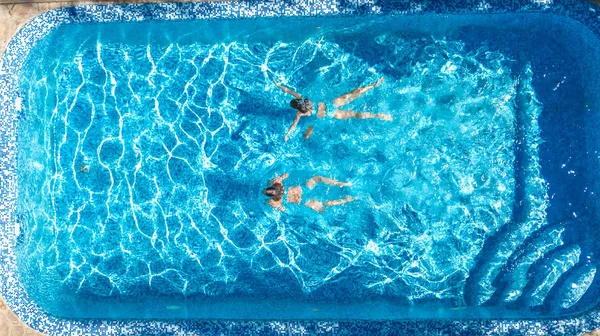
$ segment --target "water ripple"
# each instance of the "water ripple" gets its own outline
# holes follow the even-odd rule
[[[30,220],[24,252],[29,269],[40,273],[47,286],[102,296],[157,294],[223,296],[228,294],[274,296],[307,295],[320,299],[385,295],[413,302],[422,299],[453,299],[460,304],[465,280],[486,238],[511,220],[515,191],[515,158],[517,74],[512,71],[513,60],[484,46],[468,51],[460,41],[382,34],[367,46],[389,56],[376,63],[357,56],[333,37],[325,34],[297,42],[146,45],[123,45],[88,42],[73,52],[73,61],[53,64],[54,72],[46,75],[47,63],[31,68],[31,78],[46,78],[28,81],[26,107],[30,117],[21,129],[22,143],[28,144],[22,167],[22,210]],[[386,83],[352,103],[351,109],[392,114],[394,121],[313,119],[314,136],[304,143],[298,133],[285,145],[282,137],[293,118],[288,97],[270,83],[273,77],[318,101],[331,102],[336,96],[386,75]],[[271,177],[289,171],[289,185],[302,182],[316,174],[354,183],[349,193],[359,201],[319,214],[289,204],[287,214],[268,208],[259,192]],[[344,196],[337,188],[317,187],[306,196],[328,199]],[[538,169],[530,172],[529,180],[543,182]],[[535,160],[536,150],[527,154]],[[539,143],[538,133],[530,136]]]

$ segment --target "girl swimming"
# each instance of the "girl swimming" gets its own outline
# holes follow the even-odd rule
[[[290,106],[295,109],[297,113],[294,121],[284,137],[284,141],[287,142],[288,138],[292,131],[296,128],[300,118],[307,116],[311,116],[314,109],[314,105],[312,101],[296,92],[278,83],[272,78],[273,83],[284,92],[294,96],[296,98],[290,101]],[[386,121],[392,121],[391,115],[379,113],[359,112],[351,110],[344,110],[336,109],[333,115],[334,119],[344,120],[352,118],[363,119],[378,119]],[[382,76],[379,80],[372,84],[353,90],[334,99],[333,103],[335,107],[341,107],[353,101],[370,90],[378,86],[385,80]],[[325,103],[319,101],[318,106],[317,117],[322,118],[326,116],[326,108]],[[312,133],[312,124],[310,132],[305,133],[305,141]]]
[[[283,182],[289,175],[286,173],[270,181],[270,186],[263,190],[263,194],[269,197],[268,204],[274,208],[281,211],[285,211],[285,207],[282,205],[283,201],[283,197],[286,192]],[[341,199],[322,202],[315,199],[309,199],[304,205],[318,212],[324,212],[326,207],[330,207],[340,205],[354,201],[355,199],[347,195],[345,198]],[[306,182],[306,186],[311,190],[319,183],[323,183],[329,185],[341,187],[352,187],[351,183],[340,182],[333,179],[321,176],[314,176]],[[302,186],[293,186],[288,188],[286,198],[288,203],[300,204],[302,201]]]

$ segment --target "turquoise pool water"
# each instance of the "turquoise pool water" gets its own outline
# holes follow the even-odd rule
[[[576,305],[593,281],[596,269],[584,261],[592,259],[589,245],[572,243],[573,229],[564,224],[579,221],[588,211],[580,186],[584,185],[583,158],[573,150],[581,140],[577,115],[562,125],[548,121],[564,109],[585,110],[577,73],[562,45],[517,17],[498,19],[496,29],[479,20],[430,18],[423,23],[410,19],[319,19],[87,25],[69,28],[68,42],[59,28],[31,53],[22,76],[22,118],[19,131],[19,209],[23,233],[19,253],[22,280],[34,300],[54,315],[69,317],[164,317],[295,318],[299,317],[386,318],[448,314],[519,316],[551,315]],[[350,195],[357,201],[317,213],[301,205],[286,204],[287,212],[272,210],[261,192],[270,179],[288,172],[287,186],[300,185],[315,174],[353,183],[350,189],[320,185],[311,191],[305,188],[305,198],[334,199]],[[328,102],[327,118],[304,118],[287,143],[282,138],[294,117],[288,96],[272,84],[271,77],[318,102]],[[384,83],[347,106],[353,110],[390,114],[394,120],[333,120],[333,98],[382,78]],[[301,138],[309,124],[315,129],[307,141]]]

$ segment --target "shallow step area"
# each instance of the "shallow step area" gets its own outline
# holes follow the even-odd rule
[[[516,199],[512,220],[487,240],[465,285],[465,302],[469,305],[478,305],[523,311],[527,316],[562,316],[587,310],[598,304],[600,295],[600,277],[596,276],[597,270],[597,248],[593,241],[596,222],[592,214],[554,222],[547,215],[553,195],[540,198],[547,188],[546,182],[538,178],[542,169],[538,146],[541,142],[538,122],[542,108],[533,95],[532,75],[528,67],[517,88],[518,131],[516,145],[517,157],[515,176],[517,182]],[[582,227],[591,228],[591,232],[582,233]]]
[[[597,305],[600,291],[600,278],[596,276],[597,266],[593,253],[589,253],[589,248],[581,247],[589,245],[585,242],[581,245],[569,242],[569,226],[585,225],[585,222],[578,221],[543,228],[531,235],[508,259],[505,265],[501,266],[496,276],[480,277],[481,284],[479,292],[471,293],[467,290],[465,296],[468,304],[490,306],[503,306],[509,309],[526,310],[547,316],[564,316],[565,314],[582,312]],[[496,260],[489,260],[490,264],[497,267],[502,255],[496,256]],[[481,288],[484,288],[491,292],[483,292]],[[471,289],[476,288],[471,284]]]
[[[468,305],[481,305],[491,300],[496,290],[494,283],[496,278],[500,276],[503,267],[509,264],[509,259],[527,239],[531,233],[536,231],[544,225],[549,201],[546,184],[541,175],[541,167],[539,162],[538,147],[541,142],[540,133],[538,122],[542,107],[535,97],[533,86],[533,74],[529,63],[519,73],[520,79],[516,87],[517,93],[515,101],[517,130],[515,144],[515,176],[516,184],[512,220],[487,239],[467,280],[465,288],[465,300]],[[509,299],[515,299],[515,293],[509,293]]]

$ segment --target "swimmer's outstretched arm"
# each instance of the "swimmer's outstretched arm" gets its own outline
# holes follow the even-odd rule
[[[299,121],[301,117],[306,116],[299,113],[297,113],[296,117],[293,123],[287,132],[284,137],[284,142],[288,142],[288,138],[292,131],[296,128]]]
[[[301,95],[282,85],[281,85],[274,80],[276,79],[272,79],[273,83],[279,88],[286,93],[293,95],[296,99],[302,99],[302,95]]]
[[[280,211],[285,211],[285,207],[282,206],[281,201],[278,202],[273,200],[274,199],[270,199],[268,202],[269,205],[276,209]]]
[[[349,103],[358,98],[365,93],[374,88],[378,86],[384,81],[384,77],[381,77],[378,81],[372,84],[354,90],[349,93],[340,96],[334,100],[334,105],[338,107]]]
[[[333,179],[321,176],[314,176],[306,182],[307,187],[312,190],[316,185],[319,182],[334,186],[345,187],[350,187],[353,185],[350,183],[348,183],[337,181]]]
[[[288,173],[285,173],[273,179],[270,183],[271,184],[277,183],[281,183],[286,179],[290,176],[289,175]]]
[[[379,113],[375,114],[367,112],[357,112],[350,110],[336,110],[333,116],[333,118],[342,120],[346,120],[351,118],[364,119],[378,119],[386,121],[392,121],[391,115],[387,114]]]

